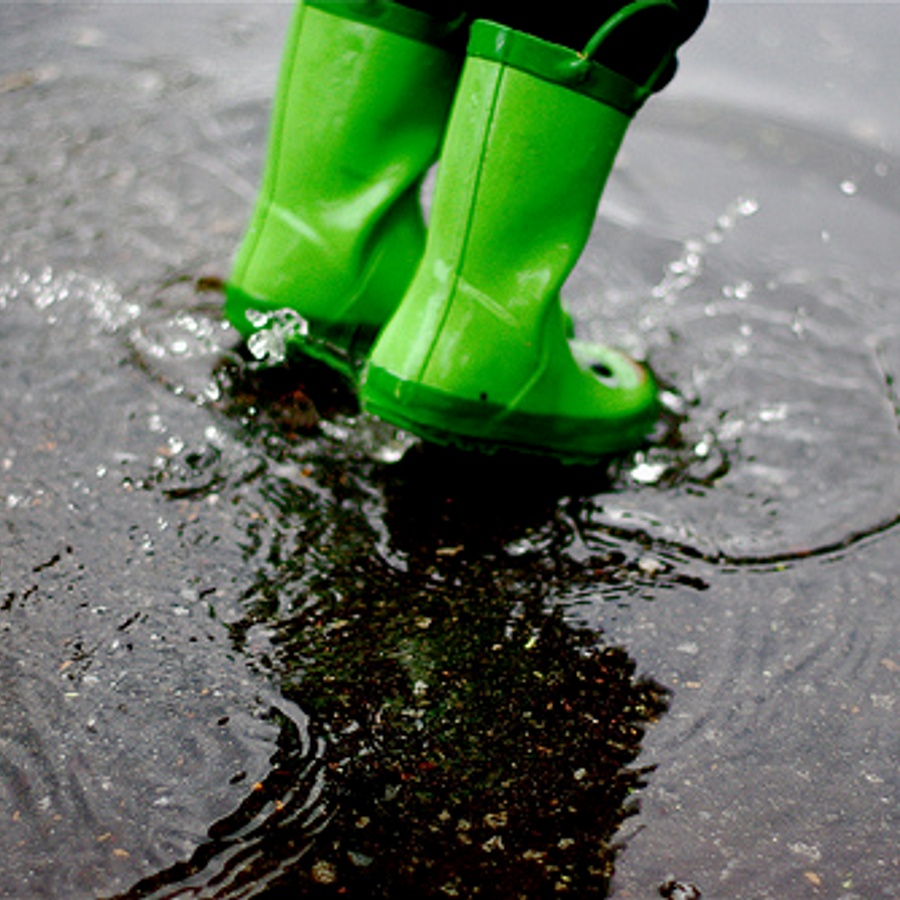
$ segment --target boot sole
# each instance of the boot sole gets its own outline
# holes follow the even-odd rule
[[[601,427],[595,419],[564,419],[558,416],[539,415],[512,410],[486,401],[472,401],[449,395],[429,386],[400,379],[380,367],[369,365],[360,390],[361,404],[371,413],[432,443],[491,455],[500,449],[552,458],[566,464],[594,465],[605,457],[637,448],[644,443],[658,417],[658,407],[655,402],[625,421],[612,421]]]

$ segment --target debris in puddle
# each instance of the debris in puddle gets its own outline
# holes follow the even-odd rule
[[[822,855],[819,847],[801,842],[796,842],[789,845],[791,852],[804,857],[813,862],[819,861]]]
[[[702,895],[699,889],[694,885],[670,879],[660,886],[659,891],[660,896],[669,900],[700,900]]]
[[[315,883],[324,885],[333,884],[337,881],[337,871],[335,865],[329,861],[320,860],[313,865],[311,872],[312,879]]]
[[[52,81],[59,77],[60,71],[58,67],[51,65],[45,65],[30,69],[13,72],[0,78],[0,94],[9,93]]]
[[[506,827],[508,820],[508,814],[504,811],[496,813],[488,813],[484,815],[483,820],[488,827],[494,829],[500,829]]]

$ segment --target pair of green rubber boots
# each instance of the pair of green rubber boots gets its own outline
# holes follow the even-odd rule
[[[295,323],[288,337],[305,351],[354,377],[365,409],[430,441],[488,450],[502,447],[585,463],[642,443],[658,415],[657,387],[645,369],[617,350],[574,342],[559,291],[585,247],[608,174],[631,119],[672,62],[675,46],[643,85],[593,61],[617,28],[647,8],[675,10],[668,0],[638,0],[610,17],[582,54],[488,21],[450,23],[384,0],[306,0],[298,5],[291,24],[273,114],[262,189],[226,288],[226,317],[245,337],[290,320]],[[420,203],[421,182],[439,155],[440,164],[427,228]],[[461,29],[469,33],[466,51],[459,50]]]

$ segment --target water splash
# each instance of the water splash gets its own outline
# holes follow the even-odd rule
[[[722,244],[731,232],[737,228],[741,221],[756,214],[760,208],[759,201],[750,197],[739,197],[731,203],[717,219],[714,227],[701,238],[692,238],[685,242],[680,256],[668,264],[665,276],[651,291],[652,296],[670,305],[676,303],[680,295],[694,284],[703,272],[705,258],[712,248]]]
[[[247,339],[247,347],[255,359],[268,365],[278,365],[286,361],[290,344],[300,338],[307,336],[309,332],[308,322],[295,311],[288,309],[281,309],[265,313],[254,310],[247,310],[247,317],[251,324],[258,330]]]
[[[49,324],[57,324],[62,317],[85,314],[107,334],[115,334],[137,320],[142,313],[139,303],[127,300],[111,280],[94,278],[75,271],[56,273],[49,265],[36,273],[16,267],[4,283],[0,283],[0,310],[7,309],[15,302],[24,302],[45,315]]]

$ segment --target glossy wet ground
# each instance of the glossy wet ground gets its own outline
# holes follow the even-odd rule
[[[0,5],[0,897],[16,898],[333,896],[560,896],[772,898],[897,898],[900,867],[897,758],[900,669],[897,520],[900,516],[898,171],[892,40],[900,14],[893,6],[721,5],[686,52],[677,84],[648,107],[628,137],[589,250],[569,286],[578,331],[644,352],[670,388],[668,419],[652,447],[593,470],[435,451],[357,414],[345,388],[312,366],[263,365],[242,352],[220,318],[215,278],[224,275],[254,194],[287,4]]]

